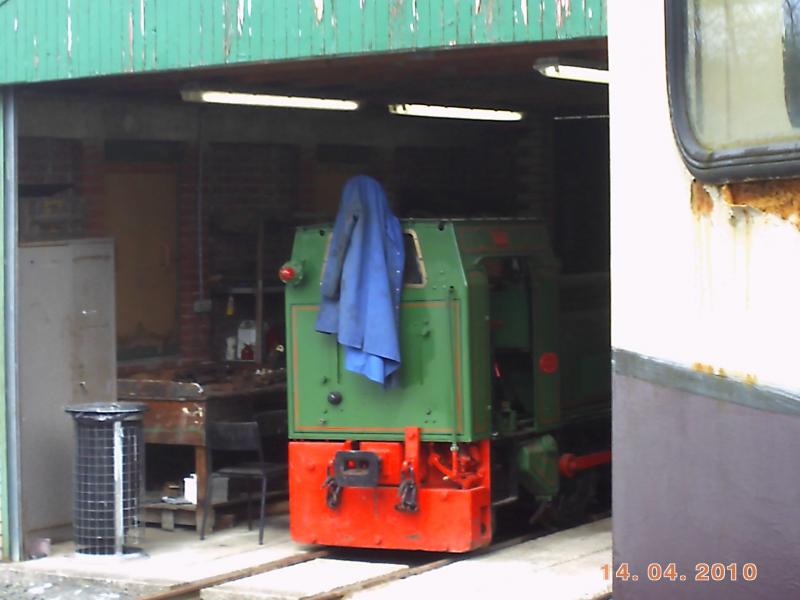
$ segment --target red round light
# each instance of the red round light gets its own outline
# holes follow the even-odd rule
[[[278,274],[279,278],[282,282],[286,283],[294,279],[296,275],[295,269],[289,266],[284,265],[284,266],[280,268]]]
[[[539,367],[542,372],[546,374],[552,374],[558,371],[559,367],[559,358],[557,354],[553,352],[545,352],[540,355],[539,363]]]

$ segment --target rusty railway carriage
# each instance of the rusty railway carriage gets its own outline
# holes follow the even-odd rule
[[[614,600],[693,598],[798,598],[800,545],[798,454],[800,450],[800,377],[796,360],[800,322],[792,317],[800,301],[800,284],[792,265],[800,251],[800,7],[798,0],[670,0],[638,3],[634,15],[628,2],[609,2],[609,21],[614,24],[609,38],[611,159],[611,239],[613,371]]]
[[[335,337],[314,331],[320,298],[320,280],[331,232],[330,226],[298,228],[291,258],[281,271],[286,285],[287,336],[289,364],[290,506],[291,533],[296,541],[329,545],[465,552],[489,543],[493,533],[493,507],[522,498],[531,503],[531,513],[551,504],[574,508],[592,497],[598,465],[608,463],[610,391],[607,274],[562,277],[542,221],[509,220],[404,220],[406,258],[400,317],[402,362],[399,385],[389,390],[343,368],[343,354]]]

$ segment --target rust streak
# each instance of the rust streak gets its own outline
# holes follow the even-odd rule
[[[697,216],[707,216],[711,214],[713,210],[713,200],[701,182],[693,180],[691,187],[691,208],[693,213]]]
[[[717,369],[711,365],[706,364],[698,362],[694,362],[692,366],[693,370],[703,373],[711,375],[716,375],[722,377],[726,377],[725,369]]]
[[[729,372],[723,368],[717,368],[711,365],[698,362],[692,364],[692,369],[699,372],[727,379],[733,378],[739,380],[745,384],[752,386],[757,385],[758,380],[756,375],[749,373],[742,373],[737,371]]]
[[[741,206],[753,208],[778,217],[791,223],[800,229],[800,179],[789,179],[787,180],[776,180],[732,183],[723,185],[720,189],[722,198],[731,206]]]

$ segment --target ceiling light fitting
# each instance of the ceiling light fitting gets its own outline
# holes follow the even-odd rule
[[[267,107],[290,108],[325,110],[353,111],[359,108],[359,102],[348,100],[262,94],[207,90],[183,90],[181,94],[183,101],[195,102]]]
[[[534,62],[534,69],[544,76],[561,79],[601,84],[609,84],[609,79],[608,70],[603,68],[584,66],[573,64],[561,64],[558,59],[541,59]]]
[[[396,115],[441,118],[499,121],[519,121],[524,117],[523,113],[514,111],[470,108],[419,104],[390,104],[388,108],[389,112]]]

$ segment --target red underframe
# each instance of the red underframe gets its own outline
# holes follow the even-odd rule
[[[351,449],[351,442],[292,441],[289,445],[289,480],[290,526],[293,539],[302,543],[341,546],[459,552],[466,552],[491,543],[490,445],[488,441],[462,445],[460,454],[440,456],[442,447],[447,450],[448,444],[420,444],[418,429],[408,429],[405,442],[360,442],[360,450],[376,452],[381,458],[381,470],[378,488],[343,488],[339,505],[333,509],[326,505],[326,491],[323,486],[329,467],[337,451]],[[411,513],[397,510],[399,480],[409,465],[413,465],[418,487],[418,511]],[[455,468],[459,475],[459,485],[453,482],[452,472],[445,465]]]

